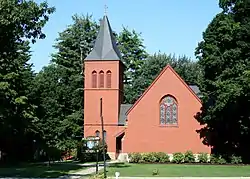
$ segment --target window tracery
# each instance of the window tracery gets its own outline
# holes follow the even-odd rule
[[[177,102],[173,96],[168,95],[163,98],[162,99],[160,103],[160,124],[163,125],[168,125],[168,124],[172,125],[176,125],[178,122],[178,107]]]

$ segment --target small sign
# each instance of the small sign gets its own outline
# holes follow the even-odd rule
[[[85,142],[85,144],[84,144],[87,148],[86,152],[88,153],[92,153],[96,152],[94,149],[94,147],[98,146],[100,139],[99,137],[95,137],[89,136],[91,137],[83,138],[83,139]]]
[[[95,142],[91,140],[89,140],[88,142],[87,140],[87,145],[88,149],[92,149],[95,145],[96,142]]]

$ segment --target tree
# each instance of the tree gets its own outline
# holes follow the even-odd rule
[[[203,41],[200,42],[196,50],[196,54],[199,59],[199,63],[204,71],[204,76],[201,85],[204,98],[203,101],[202,112],[197,114],[197,119],[200,123],[206,125],[199,132],[204,139],[204,143],[213,147],[213,152],[223,154],[233,154],[247,157],[250,145],[247,141],[250,136],[250,113],[248,107],[250,103],[249,72],[250,66],[250,2],[246,0],[220,0],[219,4],[223,11],[217,15],[208,26],[206,30],[203,34]]]
[[[125,74],[125,82],[126,84],[133,80],[137,75],[139,72],[141,67],[148,55],[145,49],[145,47],[143,43],[143,39],[141,38],[141,34],[136,32],[135,30],[129,31],[128,28],[123,27],[123,29],[119,34],[117,38],[118,44],[119,49],[121,53],[123,62],[126,67]]]
[[[35,107],[32,103],[32,100],[29,94],[31,90],[31,86],[34,74],[31,70],[31,65],[27,63],[30,59],[30,53],[29,40],[31,40],[34,44],[37,38],[44,39],[45,35],[42,31],[42,27],[47,23],[49,14],[53,13],[54,8],[48,7],[47,3],[38,4],[32,1],[10,0],[0,0],[0,9],[1,13],[0,20],[0,42],[1,46],[0,53],[0,136],[0,151],[5,156],[4,160],[26,160],[32,157],[32,150],[33,140],[39,136],[39,130],[36,126],[37,119],[33,112]]]
[[[38,115],[41,120],[40,126],[43,126],[46,141],[50,141],[49,146],[54,146],[63,151],[69,150],[73,148],[76,148],[77,142],[82,135],[83,129],[83,99],[84,77],[83,61],[93,46],[93,42],[96,36],[98,25],[92,20],[92,16],[82,16],[74,15],[72,18],[74,23],[68,27],[68,28],[59,34],[59,38],[56,39],[56,43],[54,46],[58,52],[54,53],[52,56],[51,64],[43,69],[36,77],[36,93],[39,97],[40,105],[39,111],[44,111]]]
[[[144,62],[141,68],[140,72],[137,76],[132,82],[132,84],[127,92],[127,100],[132,104],[135,102],[150,85],[153,81],[159,74],[167,64],[171,65],[180,76],[189,84],[198,84],[202,74],[202,72],[196,62],[192,61],[187,57],[186,56],[176,57],[175,56],[158,53],[159,54],[150,55]]]
[[[141,38],[141,34],[137,33],[135,30],[129,31],[128,28],[123,27],[123,29],[119,34],[117,38],[118,43],[118,47],[120,51],[122,56],[122,60],[125,66],[124,79],[124,95],[125,95],[124,99],[124,103],[130,103],[131,101],[130,93],[132,89],[131,90],[131,86],[133,82],[137,78],[145,59],[148,57],[148,53],[146,52],[145,47],[143,43],[143,39]]]
[[[51,64],[41,70],[36,76],[34,80],[32,92],[35,100],[35,104],[37,105],[36,111],[36,115],[39,119],[37,125],[40,130],[41,128],[42,139],[38,142],[37,149],[42,150],[48,153],[50,148],[54,146],[58,148],[58,144],[60,141],[60,135],[62,135],[59,130],[59,128],[62,124],[63,119],[62,116],[64,112],[64,106],[60,105],[62,94],[64,90],[60,82],[60,74],[55,64]]]

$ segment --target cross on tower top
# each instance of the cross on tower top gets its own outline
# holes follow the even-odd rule
[[[107,16],[107,11],[108,7],[105,3],[104,8],[104,15]]]

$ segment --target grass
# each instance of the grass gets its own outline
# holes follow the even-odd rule
[[[108,176],[115,176],[115,172],[120,172],[120,176],[123,177],[152,177],[153,170],[158,169],[159,173],[157,176],[162,177],[217,177],[249,177],[250,175],[250,166],[243,166],[221,165],[199,165],[171,164],[115,164],[107,167]]]
[[[28,164],[16,167],[1,167],[0,170],[0,177],[32,177],[37,178],[35,177],[48,178],[53,178],[68,174],[69,174],[78,170],[85,169],[88,167],[83,167],[78,165],[67,163],[64,164],[62,163],[59,164],[57,163],[53,164],[49,165],[51,166],[47,166],[47,164]]]

